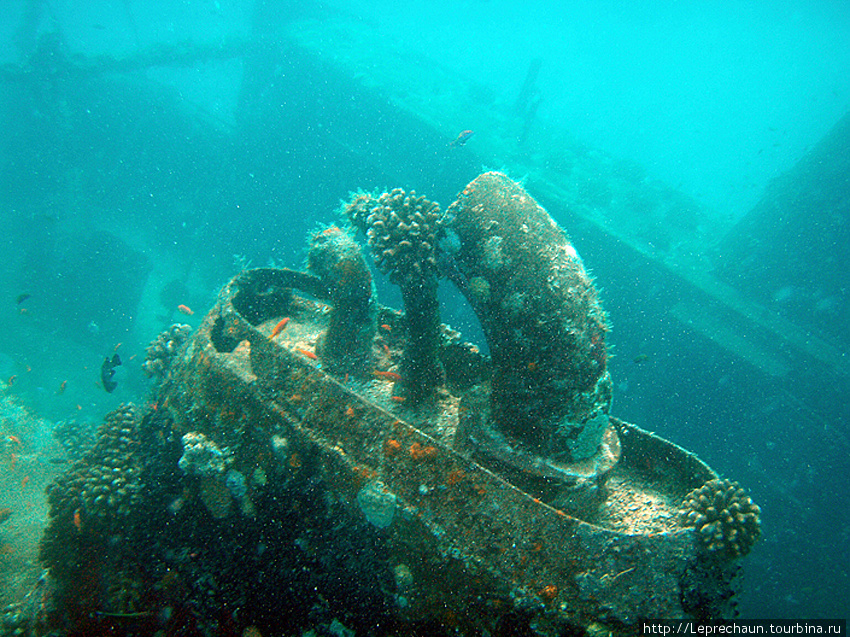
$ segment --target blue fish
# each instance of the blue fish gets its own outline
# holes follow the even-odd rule
[[[475,132],[471,130],[464,130],[460,132],[456,139],[449,143],[449,146],[463,146]]]

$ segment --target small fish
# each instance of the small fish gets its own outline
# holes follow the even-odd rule
[[[388,324],[385,323],[380,325],[380,328],[387,332],[391,332],[392,330],[392,326]]]
[[[189,316],[190,316],[194,315],[194,311],[189,307],[187,305],[181,304],[177,306],[177,310],[183,314]]]
[[[117,353],[114,353],[111,359],[106,357],[101,367],[101,380],[104,390],[108,393],[112,393],[117,386],[117,382],[112,379],[115,373],[115,367],[122,365],[120,357]]]
[[[81,524],[82,526],[81,518],[80,509],[76,509],[73,515],[73,523],[75,527],[76,527],[78,531],[81,531]]]
[[[268,340],[272,340],[279,335],[281,331],[285,328],[290,319],[289,317],[285,317],[274,327]]]
[[[31,294],[27,293],[21,293],[23,294],[19,294],[16,298],[16,303],[19,305],[31,297]]]
[[[456,139],[449,143],[449,146],[453,147],[460,146],[464,146],[466,142],[467,142],[474,133],[474,131],[470,130],[464,130],[459,133]]]
[[[17,375],[13,375],[9,377],[7,381],[7,385],[11,386],[14,385],[15,382],[17,378]]]
[[[49,459],[48,462],[53,465],[60,465],[68,463],[68,459],[61,457],[55,457]]]
[[[21,483],[21,488],[26,487],[30,479],[30,477],[29,475],[25,475],[22,480]]]
[[[94,611],[94,614],[101,617],[128,618],[138,618],[150,616],[152,613],[149,611],[143,611],[127,613],[112,612],[102,611]]]
[[[638,364],[642,363],[648,360],[650,355],[646,354],[640,354],[633,358],[633,363]]]
[[[21,445],[21,441],[19,437],[15,435],[9,435],[8,437],[8,441],[15,444],[19,446]]]
[[[5,507],[0,509],[0,523],[4,522],[10,518],[13,512],[11,508]]]
[[[301,348],[296,348],[297,351],[306,357],[312,360],[317,360],[318,358],[317,354],[316,354],[312,351]]]
[[[59,387],[57,391],[57,395],[60,395],[64,393],[66,389],[67,385],[67,380],[63,380]]]
[[[379,378],[386,380],[395,382],[401,380],[401,376],[397,373],[389,371],[374,370],[373,375]]]

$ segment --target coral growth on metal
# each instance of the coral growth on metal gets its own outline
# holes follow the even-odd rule
[[[367,219],[367,236],[378,267],[387,272],[395,279],[402,281],[407,278],[420,279],[424,273],[436,272],[436,249],[442,227],[443,217],[439,205],[412,191],[408,194],[400,188],[382,194]]]
[[[244,271],[228,284],[191,338],[170,361],[155,402],[143,415],[131,410],[110,416],[97,445],[54,488],[57,506],[45,539],[45,557],[55,566],[54,613],[80,634],[94,634],[123,621],[138,633],[213,634],[258,630],[263,634],[294,634],[321,624],[373,635],[377,624],[398,635],[504,633],[506,627],[547,636],[575,630],[635,632],[642,617],[718,617],[727,613],[733,567],[721,560],[707,558],[694,530],[679,523],[678,507],[688,493],[718,476],[689,452],[609,415],[604,345],[607,323],[590,280],[564,234],[522,189],[504,176],[490,173],[470,185],[453,208],[456,256],[467,293],[485,325],[492,361],[447,326],[439,326],[437,346],[444,382],[432,401],[415,406],[396,393],[410,332],[404,315],[359,296],[360,316],[378,329],[358,330],[358,360],[374,369],[351,374],[323,360],[323,343],[334,316],[331,302],[345,296],[325,277],[274,268]],[[572,463],[587,463],[585,483],[558,480],[505,463],[480,464],[475,447],[484,430],[533,462],[534,436],[506,429],[505,413],[515,413],[529,425],[530,408],[505,402],[544,395],[552,413],[575,424],[605,416],[596,454]],[[323,240],[317,248],[334,263],[352,263],[356,281],[366,283],[357,258]],[[119,457],[133,470],[113,485],[100,476]],[[94,511],[116,511],[120,517],[111,527],[89,511],[89,497]],[[78,560],[61,559],[60,545],[69,540],[80,551]]]
[[[480,318],[499,373],[494,376],[492,387],[492,419],[500,434],[508,438],[507,442],[545,450],[541,455],[568,461],[584,459],[595,453],[605,427],[611,400],[611,381],[607,371],[606,334],[609,326],[596,289],[566,234],[520,185],[500,173],[488,172],[469,184],[448,211],[452,228],[461,239],[456,261],[468,284],[464,289]]]
[[[722,556],[737,557],[748,553],[760,535],[760,508],[737,482],[726,479],[714,479],[688,494],[681,505],[680,514],[682,524],[695,528],[702,543],[708,551],[717,553]]]

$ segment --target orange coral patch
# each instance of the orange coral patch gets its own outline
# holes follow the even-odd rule
[[[438,453],[436,448],[430,445],[426,446],[422,446],[419,442],[414,442],[409,449],[409,453],[414,460],[431,460],[435,459]]]
[[[446,479],[446,485],[452,486],[458,484],[465,476],[465,472],[459,469],[455,469],[450,471]]]
[[[293,452],[289,459],[289,466],[294,469],[298,469],[302,466],[302,462],[300,456],[297,452]]]
[[[551,584],[546,586],[539,592],[539,596],[546,602],[551,602],[557,596],[558,592],[557,586]]]

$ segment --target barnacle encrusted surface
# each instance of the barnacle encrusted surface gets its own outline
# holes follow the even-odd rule
[[[146,359],[142,366],[143,370],[148,377],[164,378],[174,357],[190,335],[192,327],[188,325],[175,323],[159,334],[157,338],[146,347]]]
[[[390,274],[391,280],[400,284],[406,279],[417,278],[429,273],[436,274],[436,247],[442,230],[443,218],[439,205],[412,191],[408,193],[398,188],[381,195],[367,218],[367,236],[376,264],[381,270]]]
[[[319,277],[330,292],[332,307],[328,328],[317,347],[323,359],[332,370],[341,373],[364,373],[369,366],[372,343],[377,327],[374,288],[371,273],[359,246],[349,233],[332,224],[313,232],[310,238],[307,265],[309,271]]]
[[[509,463],[515,449],[560,463],[587,459],[597,452],[606,428],[611,400],[611,382],[607,369],[606,335],[610,327],[592,280],[567,236],[557,223],[519,184],[498,172],[487,172],[471,182],[448,209],[449,230],[457,233],[461,246],[455,257],[457,282],[479,317],[492,355],[494,371],[491,400],[494,429],[487,437],[494,452]]]
[[[760,535],[760,509],[736,482],[725,479],[715,479],[707,482],[702,486],[690,492],[685,498],[680,509],[680,524],[695,528],[701,541],[708,551],[732,558],[747,554]]]

